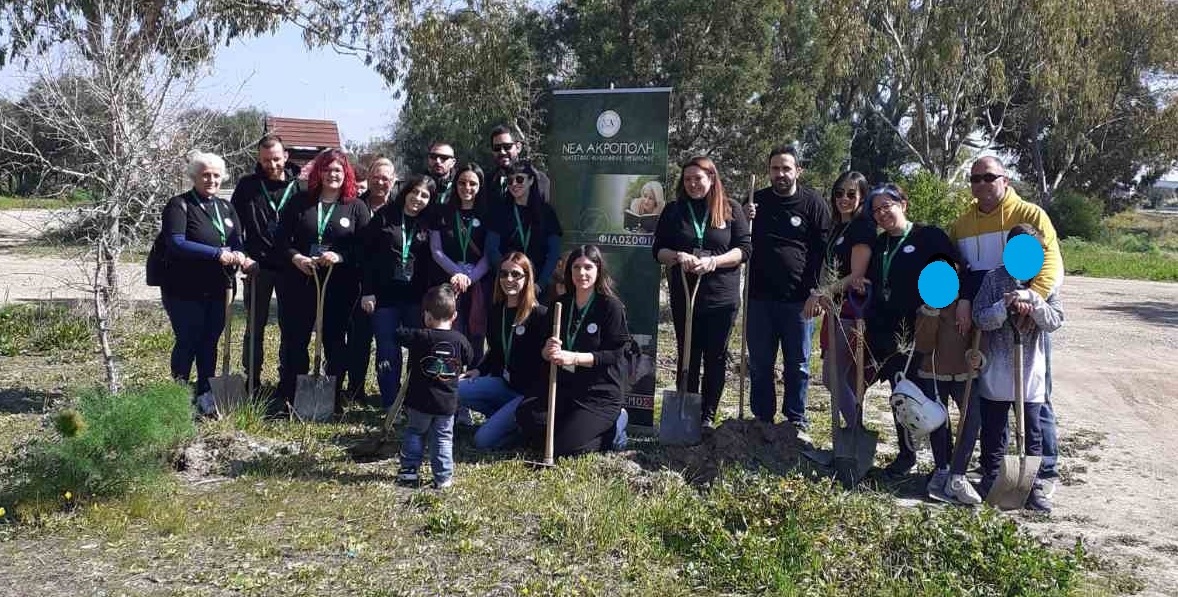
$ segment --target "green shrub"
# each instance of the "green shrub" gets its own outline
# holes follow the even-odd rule
[[[1103,205],[1098,201],[1074,192],[1065,191],[1056,194],[1052,203],[1047,211],[1060,238],[1069,238],[1073,237],[1088,240],[1096,240],[1101,233],[1103,213]]]
[[[956,186],[924,170],[920,170],[910,175],[894,177],[894,182],[905,191],[909,199],[908,217],[911,221],[947,228],[969,205],[971,197],[967,188]]]
[[[176,384],[160,384],[114,395],[95,389],[78,398],[76,410],[61,411],[55,418],[54,425],[60,432],[52,436],[34,439],[10,462],[11,474],[6,480],[0,504],[13,503],[36,510],[51,509],[62,503],[63,496],[69,492],[73,500],[124,495],[129,491],[157,480],[167,469],[167,463],[173,450],[195,434],[189,390]]]
[[[23,354],[45,354],[83,350],[91,346],[92,335],[89,318],[66,306],[42,303],[38,304],[12,304],[0,308],[0,356],[15,356]]]

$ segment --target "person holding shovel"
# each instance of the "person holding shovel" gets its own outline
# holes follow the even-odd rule
[[[544,360],[557,366],[554,452],[555,456],[571,456],[590,452],[623,449],[627,440],[625,430],[629,417],[622,405],[624,400],[621,364],[630,338],[626,324],[625,307],[616,294],[601,251],[596,245],[581,245],[572,250],[565,265],[565,276],[571,291],[555,299],[561,304],[564,315],[559,337],[548,337],[540,354]],[[528,396],[520,404],[516,412],[517,421],[529,443],[535,446],[542,445],[546,434],[547,414],[547,396]],[[551,319],[540,328],[551,330]]]
[[[315,324],[318,300],[323,300],[322,343],[326,357],[326,374],[335,377],[338,395],[347,361],[345,337],[353,307],[360,294],[361,253],[359,244],[360,232],[368,223],[371,216],[367,205],[357,199],[355,175],[345,154],[336,148],[319,153],[311,164],[307,191],[296,196],[281,214],[275,240],[276,250],[286,257],[288,263],[279,281],[284,302],[280,315],[281,340],[280,344],[281,374],[277,396],[283,400],[294,400],[297,376],[308,372],[310,361],[307,351]],[[326,282],[320,298],[316,288]],[[342,404],[337,398],[335,409],[340,412]]]
[[[431,178],[414,175],[405,181],[393,202],[377,212],[363,234],[362,244],[365,256],[361,303],[362,310],[370,314],[376,342],[376,372],[383,408],[387,409],[393,405],[401,386],[402,346],[395,335],[399,327],[420,327],[422,319],[421,303],[429,284],[429,273],[425,265],[431,259],[429,247],[429,228],[432,220],[429,209],[436,188]]]
[[[986,362],[980,373],[981,455],[982,476],[978,491],[984,497],[993,486],[1006,450],[1009,411],[1016,398],[1012,393],[1016,375],[1023,377],[1025,450],[1028,456],[1042,456],[1043,440],[1040,412],[1046,396],[1046,377],[1045,354],[1048,349],[1046,335],[1057,330],[1064,323],[1062,305],[1055,290],[1045,299],[1030,288],[1036,280],[1016,280],[1003,264],[986,274],[972,304],[974,322],[982,332],[981,348],[986,357]],[[1052,508],[1051,500],[1045,495],[1042,479],[1036,479],[1026,503],[1027,509],[1049,513]],[[1043,235],[1032,226],[1024,223],[1015,226],[1008,234],[1008,242],[1019,235],[1028,235],[1045,245]],[[1015,350],[1024,350],[1022,371],[1016,371],[1013,365]],[[1022,334],[1021,344],[1015,341],[1015,334]]]
[[[217,196],[225,170],[224,160],[215,154],[195,152],[190,156],[187,171],[193,186],[190,190],[169,199],[162,212],[162,233],[167,253],[167,265],[160,284],[162,303],[169,318],[175,339],[171,353],[170,368],[173,379],[188,384],[194,360],[197,371],[195,394],[198,406],[203,411],[213,411],[209,380],[215,373],[217,343],[225,324],[227,289],[234,287],[233,267],[251,268],[254,262],[244,254],[238,214],[231,204]]]
[[[653,239],[652,252],[657,261],[666,266],[672,314],[680,362],[689,358],[686,384],[677,378],[676,387],[688,393],[700,393],[702,398],[702,423],[707,430],[713,427],[725,381],[728,340],[733,327],[740,299],[740,265],[748,259],[752,251],[749,223],[739,203],[727,196],[715,164],[709,157],[696,156],[685,164],[676,187],[676,200],[666,206],[659,219]],[[689,274],[689,285],[699,285],[693,312],[688,313],[688,294],[681,281],[681,271]],[[692,317],[693,330],[690,354],[683,354],[686,317]]]

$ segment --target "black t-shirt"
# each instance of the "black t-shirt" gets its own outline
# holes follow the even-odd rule
[[[335,266],[333,278],[348,274],[359,275],[362,253],[360,246],[361,232],[370,221],[371,214],[366,204],[357,198],[345,204],[341,200],[330,204],[322,204],[308,191],[294,197],[282,212],[275,238],[275,245],[286,261],[286,272],[301,275],[290,261],[297,253],[314,258],[317,247],[337,253],[343,260]],[[319,218],[324,218],[323,237],[319,236]]]
[[[537,276],[544,265],[548,256],[548,236],[563,236],[563,231],[555,212],[549,204],[541,201],[520,207],[513,202],[493,207],[489,216],[491,223],[491,230],[500,236],[499,255],[506,255],[513,251],[523,252],[531,261]]]
[[[190,191],[170,198],[162,213],[162,230],[166,239],[179,234],[184,235],[184,240],[212,247],[229,247],[240,243],[240,221],[231,203],[217,197],[203,199]],[[220,264],[219,259],[189,255],[181,251],[169,250],[167,264],[161,284],[161,292],[172,297],[191,300],[218,298],[224,299],[225,290],[233,285],[232,270]],[[225,232],[224,240],[212,221],[219,215]]]
[[[502,376],[510,387],[524,395],[533,396],[542,395],[547,382],[549,367],[541,356],[543,345],[551,333],[551,320],[547,318],[548,310],[545,305],[536,305],[526,320],[515,325],[516,309],[506,307],[505,301],[493,305],[488,316],[488,330],[487,337],[489,348],[478,368],[481,375]]]
[[[430,272],[427,264],[432,263],[428,239],[429,229],[423,213],[416,217],[405,215],[401,207],[391,204],[379,209],[362,234],[361,244],[364,257],[364,274],[362,282],[362,295],[375,295],[378,307],[419,302],[428,287]],[[408,252],[403,251],[407,240],[409,248]]]
[[[812,188],[799,186],[795,194],[787,197],[778,196],[770,187],[754,193],[753,201],[758,207],[752,229],[752,256],[750,260],[750,284],[749,295],[751,299],[791,302],[801,302],[809,298],[811,290],[819,286],[825,247],[832,223],[829,206]]]
[[[410,328],[400,327],[396,332],[398,343],[408,347],[408,387],[406,391],[405,403],[409,408],[432,415],[454,415],[458,407],[457,385],[458,376],[470,365],[473,358],[473,351],[468,341],[461,333],[451,330]]]
[[[872,299],[868,321],[869,343],[876,358],[883,359],[896,350],[896,334],[904,331],[910,340],[914,337],[916,313],[923,302],[919,295],[918,280],[921,272],[933,257],[942,254],[960,263],[958,251],[944,231],[937,227],[913,224],[907,237],[880,234],[875,241],[868,277],[871,282]],[[890,255],[890,267],[884,268]]]
[[[719,256],[734,248],[741,249],[742,261],[748,259],[752,250],[751,238],[747,219],[742,208],[736,201],[729,199],[728,204],[731,214],[723,228],[714,228],[707,213],[705,201],[681,198],[667,205],[659,218],[654,237],[652,251],[656,259],[661,248],[689,253],[703,251],[710,255]],[[740,279],[739,266],[717,268],[714,272],[704,275],[697,296],[696,309],[735,307],[739,302],[739,291]],[[671,300],[678,304],[685,301],[678,265],[667,269]],[[697,239],[696,220],[705,225],[702,243]]]
[[[241,220],[246,254],[267,269],[281,269],[285,255],[274,252],[274,238],[277,231],[280,212],[290,205],[301,189],[298,180],[289,175],[286,180],[272,180],[261,173],[254,173],[243,177],[235,187],[231,201]]]
[[[825,258],[826,268],[832,268],[837,265],[836,273],[839,278],[845,277],[851,273],[851,254],[853,246],[860,244],[864,244],[870,247],[874,245],[877,233],[874,221],[862,216],[855,218],[849,222],[836,222],[832,229],[826,244]]]

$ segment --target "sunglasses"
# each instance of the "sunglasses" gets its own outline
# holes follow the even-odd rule
[[[982,182],[988,183],[992,183],[1001,178],[1006,177],[1000,174],[986,173],[985,174],[971,175],[968,180],[972,184],[978,184]]]
[[[442,161],[447,161],[455,158],[453,155],[450,155],[435,153],[429,153],[427,158],[431,160]]]
[[[499,279],[508,279],[513,280],[522,279],[525,275],[523,271],[517,270],[500,270],[499,275]]]
[[[854,190],[846,191],[842,189],[836,189],[833,194],[833,198],[837,199],[845,197],[849,199],[854,199],[858,197],[858,192]]]
[[[511,151],[515,145],[515,141],[510,143],[501,143],[492,145],[492,149],[496,152],[507,153]]]
[[[508,179],[510,184],[526,184],[530,177],[523,174],[511,176]]]

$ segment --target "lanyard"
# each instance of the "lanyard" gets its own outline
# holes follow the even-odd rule
[[[510,359],[510,355],[512,348],[514,337],[514,326],[508,327],[508,311],[510,310],[505,304],[503,310],[501,329],[502,334],[501,343],[504,353],[504,360],[505,366]],[[511,320],[514,324],[514,319]]]
[[[403,215],[402,232],[403,236],[401,258],[403,269],[407,264],[409,259],[411,246],[415,232],[415,225],[410,216]]]
[[[455,229],[456,235],[462,255],[461,262],[466,264],[468,250],[471,240],[473,230],[469,227],[464,225],[461,212],[456,212],[455,223]]]
[[[276,213],[280,212],[289,198],[295,184],[292,180],[286,187],[279,202],[275,204],[273,197],[267,189],[264,182],[261,183],[262,191],[269,204]]]
[[[889,274],[893,258],[900,249],[913,228],[913,224],[909,223],[905,231],[898,244],[889,251],[885,251],[882,257],[882,272],[883,282],[885,289],[889,286]]]
[[[587,312],[592,305],[594,301],[596,293],[594,291],[590,296],[587,302],[580,310],[575,329],[572,328],[572,319],[571,316],[566,326],[565,342],[563,346],[564,350],[571,351],[584,321]],[[570,307],[575,307],[575,296],[570,303]]]
[[[215,215],[209,213],[207,208],[202,204],[198,195],[193,191],[193,196],[198,206],[208,215],[213,226],[219,235],[221,246],[226,246],[227,241],[227,237],[223,221],[216,198],[210,198],[210,203],[212,204]]]
[[[519,205],[513,205],[515,218],[517,226],[516,231],[522,244],[522,251],[526,253],[528,249],[532,232],[530,226],[525,234],[519,212]]]
[[[446,185],[444,190],[439,194],[438,201],[438,205],[444,205],[448,202],[451,192],[454,181],[452,177],[451,179]]]
[[[319,202],[317,205],[317,243],[322,245],[325,229],[337,205],[334,201],[324,215],[322,208],[323,203]]]
[[[705,208],[705,212],[702,219],[696,217],[695,211],[691,201],[687,201],[687,205],[695,232],[696,244],[698,248],[703,248],[703,243],[704,235],[710,215],[710,208]]]

